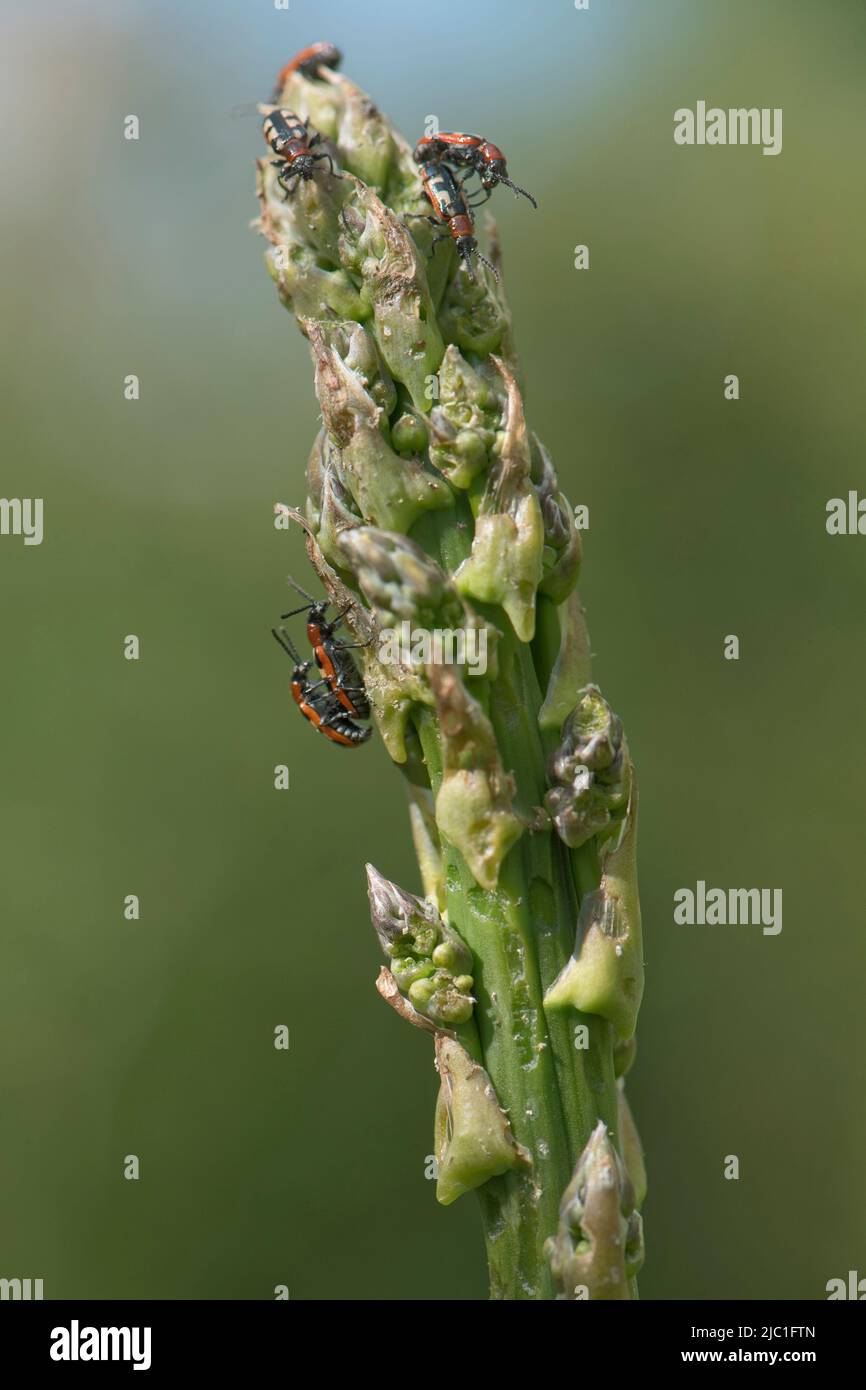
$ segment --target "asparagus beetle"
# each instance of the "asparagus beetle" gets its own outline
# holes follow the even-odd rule
[[[342,52],[331,42],[317,42],[299,51],[280,71],[276,80],[273,96],[274,102],[278,102],[284,86],[290,75],[296,71],[310,78],[315,76],[319,67],[337,68],[342,60]]]
[[[451,170],[443,163],[428,161],[420,164],[420,174],[423,189],[434,211],[434,216],[427,219],[434,225],[444,225],[448,229],[433,241],[433,248],[440,241],[450,237],[465,265],[471,279],[476,279],[470,262],[473,256],[488,266],[497,280],[498,273],[490,261],[480,253],[474,233],[474,223],[467,203]]]
[[[263,133],[266,141],[278,158],[270,162],[281,170],[276,179],[284,190],[284,199],[294,191],[299,181],[312,179],[317,161],[328,160],[330,174],[337,179],[341,176],[334,173],[332,157],[326,151],[313,152],[313,148],[321,138],[318,132],[311,136],[306,123],[288,109],[275,107],[263,119]]]
[[[414,157],[417,163],[422,164],[432,161],[443,161],[468,169],[469,173],[477,173],[488,198],[495,187],[501,183],[509,187],[517,194],[526,197],[536,209],[537,203],[533,196],[509,179],[505,156],[499,147],[481,136],[458,132],[438,132],[437,134],[424,136],[415,144]]]
[[[362,728],[351,719],[338,699],[327,686],[327,681],[312,682],[307,678],[311,661],[302,662],[286,630],[273,628],[271,633],[293,663],[290,685],[292,696],[302,714],[315,728],[332,742],[342,746],[354,747],[366,742],[373,732],[370,727]]]
[[[309,602],[280,616],[282,621],[303,612],[307,612],[306,631],[320,672],[331,692],[346,711],[357,719],[369,718],[370,707],[360,674],[350,651],[365,644],[344,642],[334,636],[345,615],[346,608],[330,621],[325,618],[329,604],[327,600],[316,600],[292,579],[288,583]]]

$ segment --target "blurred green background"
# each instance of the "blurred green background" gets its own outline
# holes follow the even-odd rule
[[[862,1177],[864,1146],[863,580],[866,539],[826,536],[825,502],[864,483],[863,6],[858,0],[672,0],[526,4],[324,0],[169,3],[89,0],[73,8],[49,2],[5,19],[2,495],[45,498],[45,543],[0,537],[3,607],[0,1276],[43,1277],[46,1297],[269,1298],[282,1282],[296,1299],[484,1298],[481,1228],[472,1198],[441,1210],[424,1175],[436,1085],[427,1039],[400,1024],[374,993],[378,951],[366,917],[364,862],[417,889],[400,781],[377,742],[350,756],[314,737],[288,704],[288,665],[267,632],[305,558],[298,538],[272,529],[273,501],[299,503],[317,415],[306,345],[275,298],[254,233],[253,158],[264,152],[256,120],[231,120],[231,106],[267,97],[278,66],[312,39],[337,40],[348,71],[412,137],[427,116],[495,138],[541,207],[495,196],[532,423],[549,446],[571,499],[590,506],[583,584],[601,686],[625,723],[642,785],[641,867],[648,982],[630,1091],[650,1171],[644,1298],[823,1298],[826,1280],[866,1266]],[[697,103],[784,108],[784,152],[675,147],[672,112]],[[784,888],[784,931],[674,926],[673,891],[701,879],[718,886]],[[123,400],[125,374],[141,376],[141,401]],[[273,790],[274,764],[290,766],[291,791]],[[590,245],[591,270],[573,270],[575,244]],[[141,895],[141,921],[123,919],[127,893]],[[721,657],[727,633],[740,635],[740,662]],[[723,378],[740,375],[741,400],[723,400]],[[122,139],[126,114],[140,116],[140,141]],[[290,1052],[274,1051],[273,1028],[290,1027]],[[726,1154],[740,1156],[741,1180],[724,1181]],[[137,664],[121,654],[128,633],[142,641]],[[142,1162],[137,1184],[121,1175],[129,1153]]]

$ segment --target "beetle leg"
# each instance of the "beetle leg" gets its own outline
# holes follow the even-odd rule
[[[352,604],[347,604],[344,608],[338,612],[331,626],[334,631],[339,624],[340,624],[345,616],[350,611]]]
[[[318,161],[323,160],[327,160],[329,167],[329,174],[336,179],[342,179],[343,175],[335,173],[334,169],[332,156],[328,153],[324,151],[314,154],[314,160]]]
[[[447,241],[450,240],[450,233],[446,232],[434,239],[431,246],[427,259],[430,260],[434,256],[436,246],[443,241]]]

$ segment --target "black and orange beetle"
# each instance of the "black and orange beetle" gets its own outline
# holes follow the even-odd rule
[[[281,170],[276,179],[284,190],[284,199],[294,191],[299,181],[312,179],[317,161],[328,160],[330,174],[336,178],[342,177],[334,172],[332,157],[326,151],[314,152],[313,148],[321,138],[318,132],[311,136],[306,123],[288,109],[275,107],[264,118],[262,130],[266,141],[278,158],[270,162]]]
[[[276,80],[273,96],[274,102],[278,102],[284,86],[290,75],[296,71],[310,78],[314,77],[320,67],[337,68],[342,60],[342,52],[331,42],[317,42],[298,52],[280,71]]]
[[[354,747],[366,742],[371,737],[371,727],[361,727],[350,718],[341,702],[329,687],[326,679],[311,683],[308,677],[311,661],[302,661],[285,629],[273,628],[272,633],[277,642],[291,659],[293,664],[290,686],[292,697],[303,715],[315,728],[332,742],[341,746]]]
[[[471,262],[472,256],[486,264],[498,280],[498,273],[490,261],[479,252],[474,232],[474,222],[467,203],[451,170],[443,163],[431,161],[420,164],[419,171],[423,190],[436,215],[427,219],[434,225],[443,225],[448,229],[433,241],[431,251],[440,240],[450,238],[464,263],[471,279],[475,279]]]
[[[478,174],[482,188],[489,197],[493,189],[500,183],[512,189],[516,195],[525,196],[537,209],[537,203],[533,196],[509,178],[505,156],[500,148],[481,136],[459,132],[440,132],[421,137],[414,148],[414,160],[419,164],[444,161]]]
[[[288,582],[307,602],[294,610],[280,615],[282,621],[303,612],[307,614],[306,627],[307,637],[312,647],[317,665],[330,690],[349,715],[363,720],[369,717],[370,706],[356,663],[350,652],[366,644],[345,642],[334,636],[348,609],[337,614],[333,620],[327,620],[326,616],[330,603],[326,600],[316,600],[290,577]]]

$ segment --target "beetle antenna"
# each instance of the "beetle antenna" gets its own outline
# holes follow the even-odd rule
[[[468,274],[471,280],[474,282],[476,278],[471,262],[471,252],[461,249],[459,253],[463,261]],[[481,255],[476,250],[476,254]]]
[[[527,191],[514,183],[506,177],[502,177],[499,181],[512,189],[517,195],[521,195],[527,198],[536,210],[538,206],[537,202],[531,194]]]
[[[476,255],[479,261],[488,267],[497,281],[499,280],[499,272],[490,260],[487,259],[480,251],[476,249]]]
[[[272,634],[278,643],[292,660],[296,666],[301,666],[304,664],[301,659],[288,634],[283,628],[278,629],[272,628]]]
[[[290,576],[287,576],[287,583],[301,595],[312,603],[317,601]]]

